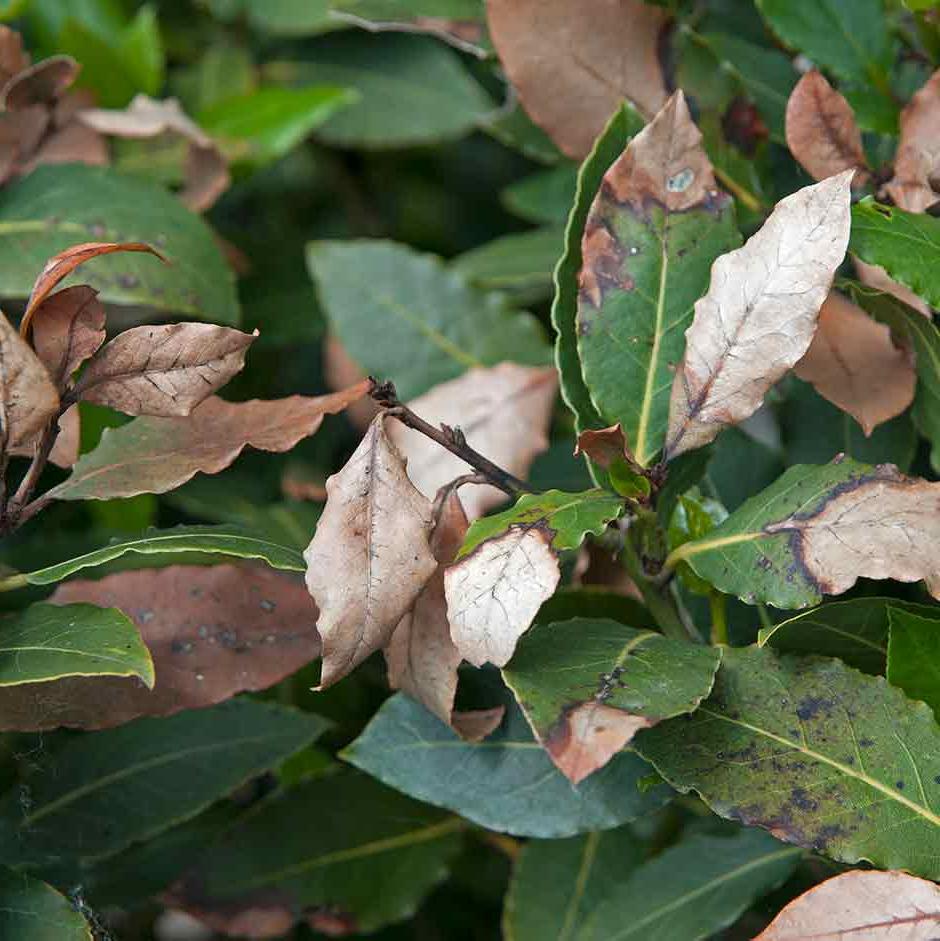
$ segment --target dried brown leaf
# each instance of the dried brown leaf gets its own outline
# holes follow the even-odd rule
[[[909,353],[894,345],[889,328],[873,320],[859,307],[837,292],[831,292],[821,308],[817,332],[808,351],[793,369],[801,380],[812,383],[820,395],[855,418],[866,435],[870,435],[877,426],[903,412],[913,401],[916,379],[916,372]]]
[[[137,327],[124,331],[100,350],[91,360],[76,383],[74,394],[76,399],[111,407],[131,415],[185,416],[242,369],[247,349],[257,336],[226,327],[201,323],[180,323]]]
[[[39,358],[43,363],[60,391],[66,390],[76,369],[99,349],[106,336],[105,326],[106,316],[104,307],[98,299],[97,292],[89,286],[79,285],[61,290],[49,296],[40,306],[33,325],[33,345]]]
[[[933,941],[940,932],[940,888],[935,883],[898,871],[866,871],[852,870],[825,880],[788,903],[755,941],[849,941]]]
[[[69,56],[59,55],[41,61],[22,70],[7,81],[0,91],[0,108],[10,111],[17,111],[37,105],[53,106],[73,83],[81,68],[79,64]]]
[[[629,466],[634,466],[635,462],[620,422],[605,429],[595,430],[585,430],[579,434],[574,452],[575,456],[585,455],[602,468],[608,469],[616,460],[624,460]]]
[[[300,580],[263,566],[221,565],[217,566],[183,566],[125,571],[97,580],[76,580],[60,585],[49,600],[62,604],[81,602],[122,609],[134,621],[154,659],[156,683],[151,691],[136,677],[80,677],[0,689],[0,713],[4,730],[37,731],[59,727],[98,729],[119,725],[141,716],[164,716],[186,709],[211,706],[241,692],[267,689],[320,655],[320,643],[316,628],[317,608]]]
[[[916,310],[928,318],[932,317],[929,305],[905,286],[890,278],[881,266],[870,265],[855,257],[853,259],[860,282],[876,290],[893,295],[904,303]]]
[[[586,156],[612,113],[626,97],[648,118],[660,110],[668,96],[658,53],[660,35],[670,18],[664,9],[635,0],[581,0],[575,10],[569,0],[487,0],[489,31],[502,63],[528,114],[544,129],[563,152],[577,160]]]
[[[80,454],[81,438],[81,425],[78,405],[72,405],[58,418],[58,432],[49,455],[49,460],[56,466],[66,470],[75,464]],[[32,439],[9,449],[11,456],[32,458],[36,452],[43,434],[41,429]]]
[[[16,31],[4,25],[0,25],[0,88],[4,85],[15,75],[29,67],[31,60],[30,55],[24,51],[22,36]]]
[[[670,457],[711,442],[724,427],[747,419],[760,405],[767,390],[804,356],[816,330],[818,313],[830,287],[835,272],[844,257],[850,230],[850,183],[854,170],[802,189],[779,202],[760,230],[742,247],[721,256],[713,263],[709,292],[695,304],[694,321],[686,332],[686,349],[673,383],[665,454]]]
[[[376,417],[361,443],[342,470],[327,480],[328,499],[313,539],[304,554],[307,564],[307,585],[321,612],[318,627],[323,643],[322,689],[336,682],[374,652],[385,647],[403,616],[409,611],[438,566],[429,544],[432,521],[432,504],[410,483],[404,459],[385,431],[385,415]]]
[[[474,742],[480,742],[500,726],[505,715],[505,706],[498,706],[493,708],[467,711],[454,711],[451,716],[451,726],[464,741]]]
[[[323,361],[324,377],[329,388],[336,390],[345,388],[365,378],[366,374],[348,353],[338,338],[329,333],[323,343]],[[348,409],[347,416],[354,427],[363,432],[368,428],[380,408],[371,398],[363,398]]]
[[[786,108],[786,138],[789,149],[795,158],[814,179],[822,180],[849,169],[858,170],[852,184],[857,187],[865,185],[869,177],[860,132],[852,107],[844,97],[834,89],[820,72],[814,70],[805,74],[792,91]]]
[[[59,395],[45,367],[30,346],[19,335],[4,315],[0,312],[0,427],[5,446],[14,449],[33,440],[56,414],[59,407]]]
[[[940,199],[940,194],[930,182],[940,176],[940,69],[918,90],[902,112],[900,122],[900,138],[894,166],[894,178],[883,188],[899,207],[909,212],[923,212]]]
[[[0,112],[0,184],[21,170],[24,161],[30,157],[39,145],[49,126],[49,116],[46,108],[36,107],[17,112]]]
[[[18,169],[19,174],[27,174],[40,165],[78,162],[95,166],[106,166],[109,162],[109,154],[104,139],[94,131],[74,121],[70,121],[47,136],[40,147],[30,159],[25,161]]]
[[[459,425],[471,447],[517,477],[525,477],[535,457],[549,446],[547,435],[557,389],[557,374],[554,369],[526,367],[506,362],[491,368],[474,368],[457,378],[441,384],[408,404],[416,414],[432,424]],[[390,437],[408,459],[409,474],[417,489],[432,499],[441,487],[471,470],[464,462],[423,435],[396,422],[389,429]],[[502,491],[487,485],[465,489],[461,497],[468,516],[472,521],[507,498]]]

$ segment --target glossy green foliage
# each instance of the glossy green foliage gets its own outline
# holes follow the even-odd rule
[[[922,608],[919,613],[899,605],[888,605],[888,615],[890,625],[886,675],[889,682],[902,690],[910,699],[923,701],[929,705],[936,716],[940,710],[940,635],[937,608]]]
[[[91,927],[85,918],[78,912],[70,901],[47,884],[24,873],[0,867],[0,937],[30,941],[93,941]]]

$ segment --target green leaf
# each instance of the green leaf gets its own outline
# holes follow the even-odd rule
[[[263,800],[218,840],[201,862],[196,874],[200,902],[208,901],[211,906],[248,908],[274,896],[295,913],[323,906],[349,916],[356,932],[371,932],[385,924],[412,916],[424,896],[447,875],[448,864],[460,848],[462,821],[387,788],[366,776],[347,771],[309,781]]]
[[[555,144],[542,129],[533,123],[517,100],[514,105],[510,99],[504,106],[491,112],[484,120],[481,129],[507,147],[519,152],[528,159],[545,164],[555,164],[565,159]]]
[[[278,36],[298,37],[312,35],[336,28],[336,23],[329,13],[329,0],[267,0],[263,3],[258,3],[254,0],[237,0],[243,7],[249,23],[257,29]]]
[[[940,715],[940,608],[924,608],[922,615],[900,606],[891,605],[887,608],[890,625],[887,659],[887,679],[893,685],[901,689],[910,699],[923,701],[932,709],[935,715]]]
[[[940,815],[934,810],[940,803],[940,731],[928,706],[908,700],[881,677],[869,677],[833,659],[780,657],[767,648],[726,648],[712,695],[691,717],[669,721],[637,735],[636,746],[679,791],[695,790],[718,815],[771,830],[776,837],[849,863],[868,860],[877,868],[902,869],[933,879],[940,877],[940,858],[935,851],[940,834]]]
[[[732,924],[757,899],[783,883],[791,875],[802,853],[758,831],[744,830],[732,837],[689,836],[634,870],[625,880],[619,881],[591,914],[578,936],[579,941],[606,941],[610,939],[642,941],[655,938],[689,941],[714,937],[724,928]]]
[[[0,797],[0,855],[6,862],[32,865],[63,858],[95,857],[117,852],[135,841],[144,840],[196,814],[249,779],[276,765],[323,733],[327,721],[311,714],[253,700],[233,700],[214,707],[183,712],[167,718],[141,719],[110,730],[62,738],[33,759],[23,781]]]
[[[504,907],[503,934],[514,941],[570,941],[599,905],[613,894],[618,886],[643,859],[642,847],[628,827],[562,840],[535,840],[525,844],[515,864]]]
[[[396,22],[419,16],[475,22],[485,21],[485,12],[483,0],[333,0],[333,8],[355,13],[364,18],[377,21]]]
[[[240,321],[233,276],[207,225],[162,188],[100,168],[74,164],[40,167],[25,178],[8,186],[0,196],[0,293],[5,297],[28,297],[35,278],[49,257],[79,242],[139,240],[151,244],[167,257],[172,267],[167,267],[151,256],[137,253],[118,253],[93,260],[64,283],[87,283],[100,292],[103,302],[151,307],[163,313],[233,325]]]
[[[610,522],[618,518],[623,510],[623,502],[619,497],[601,489],[595,489],[577,493],[567,493],[553,489],[537,494],[523,494],[509,510],[479,519],[472,524],[458,555],[458,559],[467,555],[483,541],[499,536],[512,527],[546,527],[553,533],[551,544],[555,550],[574,549],[579,547],[588,533],[600,536]]]
[[[354,102],[357,97],[355,93],[342,88],[314,87],[299,89],[268,87],[241,96],[229,97],[200,113],[198,122],[207,132],[219,137],[248,142],[252,159],[262,162],[278,159],[299,144],[313,131],[342,108]]]
[[[401,244],[376,240],[312,242],[307,249],[308,264],[333,330],[352,358],[369,374],[394,381],[401,399],[408,400],[472,367],[493,365],[506,360],[528,365],[544,365],[549,355],[542,328],[531,315],[510,309],[503,295],[482,293],[473,288],[461,274],[445,266],[434,256],[420,254]],[[383,342],[376,343],[377,330]]]
[[[58,36],[68,20],[72,19],[81,23],[103,38],[116,41],[126,23],[126,13],[120,0],[71,0],[65,5],[58,0],[28,0],[28,17],[30,24],[39,36],[40,44],[50,50],[56,46]]]
[[[151,689],[154,683],[154,667],[149,651],[143,642],[133,621],[117,608],[100,608],[90,604],[59,605],[38,603],[0,620],[0,687],[54,680],[69,676],[137,676]]]
[[[93,941],[92,931],[87,921],[65,897],[48,885],[23,873],[0,867],[0,937],[14,941]]]
[[[940,219],[922,213],[918,214],[906,212],[898,208],[882,205],[867,197],[852,207],[852,227],[849,246],[850,251],[867,263],[881,266],[895,280],[908,287],[934,307],[940,306],[940,278],[936,275],[940,262]]]
[[[785,464],[781,453],[764,441],[759,441],[741,428],[733,426],[724,430],[714,443],[708,464],[706,478],[707,487],[729,511],[735,510],[750,496],[773,483],[785,469]],[[674,473],[672,467],[675,462],[670,462],[670,476]]]
[[[576,432],[591,428],[602,428],[605,423],[595,408],[582,375],[577,345],[578,274],[582,265],[581,243],[585,224],[595,196],[610,165],[618,158],[634,135],[642,129],[644,122],[639,113],[626,101],[612,117],[578,172],[576,196],[566,224],[564,253],[557,264],[554,275],[555,295],[551,315],[556,334],[555,358],[560,377],[562,397],[574,414]]]
[[[333,85],[355,89],[360,95],[359,101],[333,117],[317,132],[320,138],[334,146],[368,148],[395,148],[431,143],[468,134],[495,106],[486,93],[468,74],[456,53],[435,39],[414,35],[390,33],[374,35],[361,31],[349,31],[333,35],[309,49],[310,61],[295,64],[297,78],[305,84]]]
[[[428,803],[447,808],[488,829],[536,838],[554,838],[614,827],[656,809],[668,799],[668,790],[658,786],[641,792],[640,783],[651,769],[633,753],[624,751],[576,789],[555,769],[545,751],[532,737],[524,717],[508,696],[507,715],[498,731],[477,745],[463,741],[446,725],[410,698],[399,694],[386,701],[358,739],[342,752],[341,757],[396,789]]]
[[[135,79],[140,89],[150,95],[157,95],[163,85],[165,74],[165,57],[155,5],[147,4],[140,8],[132,21],[123,31],[117,51]]]
[[[589,585],[577,588],[561,588],[541,606],[533,624],[547,624],[557,621],[565,621],[578,616],[596,619],[609,619],[643,628],[656,628],[655,620],[646,608],[637,600],[601,586]]]
[[[501,201],[509,211],[528,221],[539,224],[565,224],[576,196],[578,172],[577,164],[567,163],[535,173],[507,187],[501,194]]]

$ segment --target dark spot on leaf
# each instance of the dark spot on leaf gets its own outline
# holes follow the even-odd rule
[[[900,780],[896,781],[895,786],[897,790],[903,790],[905,786],[905,782],[903,780]]]
[[[833,700],[820,697],[807,696],[799,704],[796,711],[798,717],[804,721],[816,718],[822,712],[828,715],[834,704]]]

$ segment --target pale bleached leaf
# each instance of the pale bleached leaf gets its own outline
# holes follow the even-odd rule
[[[48,372],[33,350],[12,326],[4,315],[0,312],[0,433],[5,447],[14,449],[33,440],[56,414],[59,407],[59,395]]]
[[[883,188],[899,207],[910,212],[923,212],[940,199],[940,193],[933,186],[940,186],[940,70],[938,70],[912,98],[902,112],[900,123],[900,140],[895,159],[893,179]]]
[[[848,171],[800,190],[780,202],[760,230],[741,248],[725,254],[713,264],[709,292],[696,303],[693,323],[686,333],[686,351],[673,383],[666,450],[667,458],[707,444],[727,425],[739,423],[757,410],[767,390],[804,356],[816,330],[819,310],[829,290],[835,272],[844,257],[850,231],[850,184],[854,171]]]
[[[340,472],[327,479],[327,501],[315,535],[304,554],[307,564],[307,586],[321,612],[318,627],[323,643],[321,689],[331,685],[351,671],[369,655],[387,645],[397,625],[413,605],[438,565],[428,541],[432,524],[432,505],[408,479],[404,458],[386,433],[385,415],[376,417],[357,449]]]

